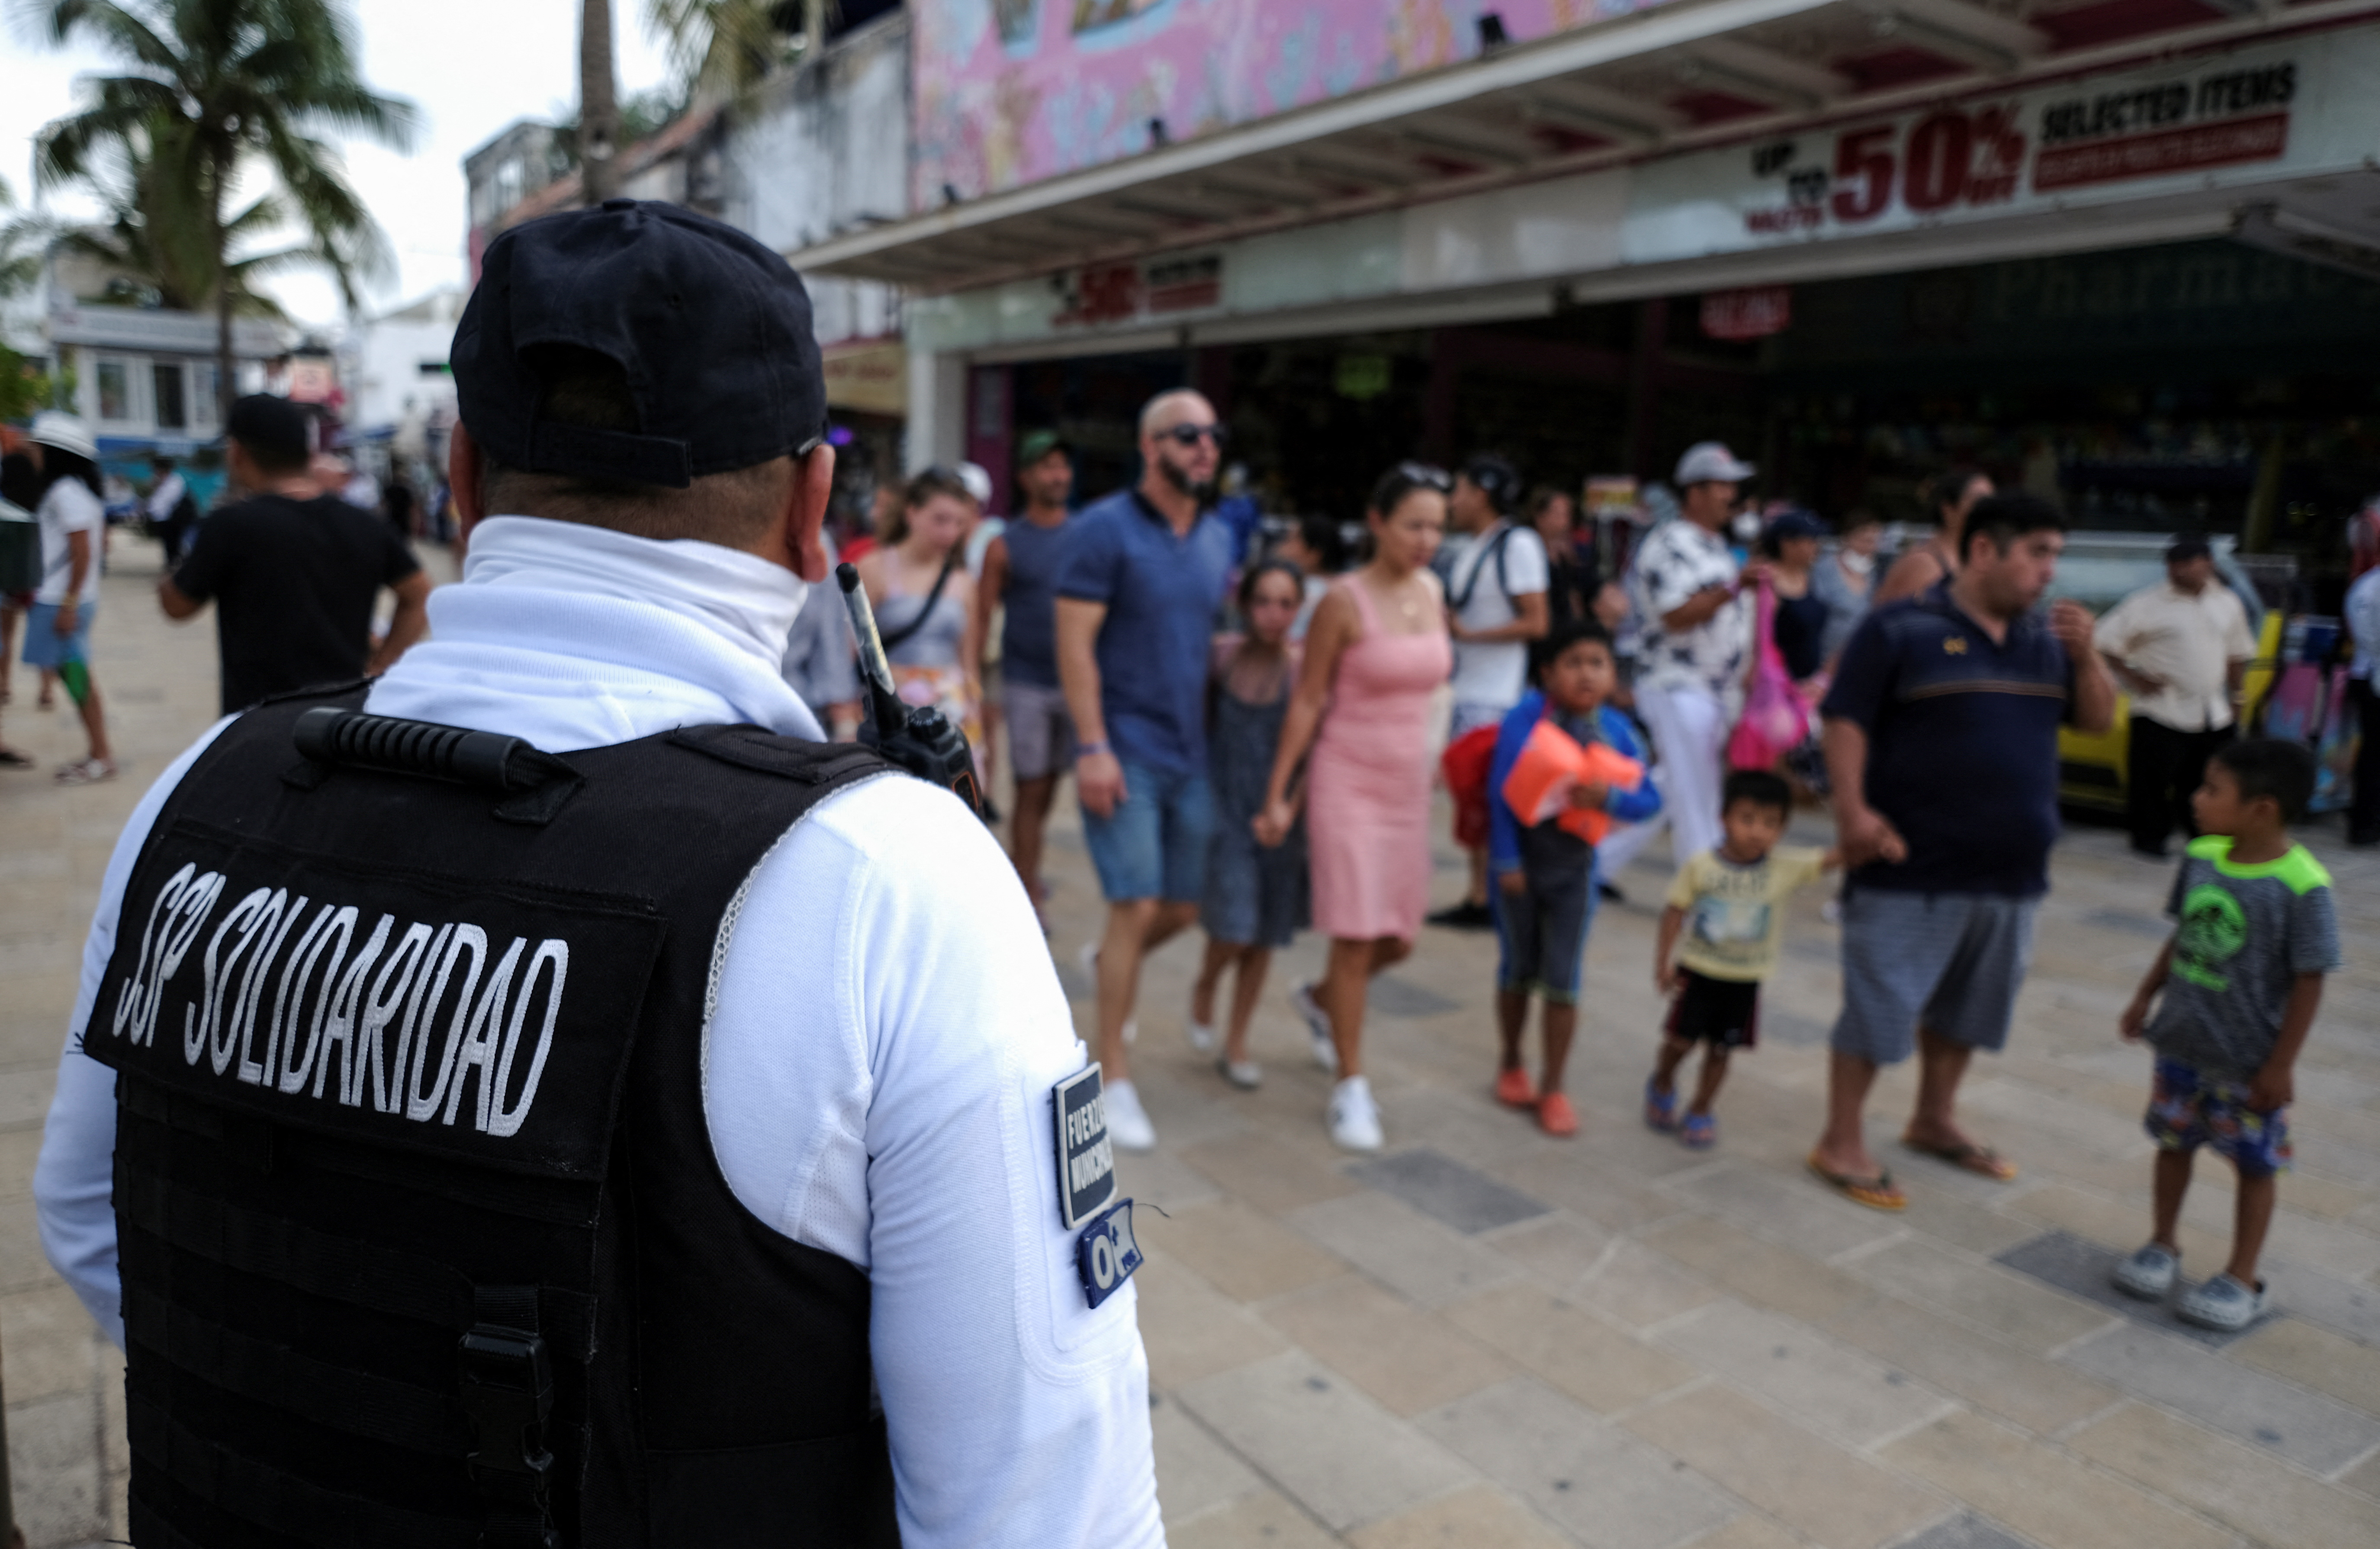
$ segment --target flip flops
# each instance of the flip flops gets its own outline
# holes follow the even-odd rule
[[[1806,1165],[1813,1175],[1848,1199],[1865,1207],[1885,1212],[1900,1212],[1906,1208],[1907,1199],[1893,1183],[1888,1171],[1881,1172],[1875,1179],[1864,1179],[1833,1172],[1825,1165],[1819,1153],[1815,1151],[1806,1158]]]
[[[1946,1162],[1963,1170],[2001,1182],[2011,1181],[2019,1176],[2019,1167],[1988,1147],[1969,1142],[1944,1145],[1925,1142],[1905,1133],[1900,1143],[1912,1152]]]

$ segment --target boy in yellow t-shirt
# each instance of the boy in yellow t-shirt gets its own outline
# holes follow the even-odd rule
[[[1840,864],[1840,852],[1807,847],[1779,847],[1790,815],[1791,791],[1783,778],[1765,771],[1739,771],[1729,775],[1723,788],[1724,845],[1691,857],[1674,878],[1661,922],[1655,968],[1657,987],[1673,998],[1658,1062],[1646,1088],[1646,1122],[1658,1130],[1674,1131],[1690,1149],[1708,1149],[1717,1140],[1711,1107],[1733,1051],[1756,1043],[1758,990],[1779,960],[1786,901],[1791,893]],[[1675,1074],[1697,1042],[1706,1048],[1696,1092],[1682,1118]]]

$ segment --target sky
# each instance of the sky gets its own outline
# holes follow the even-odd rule
[[[396,273],[364,297],[366,311],[386,311],[441,287],[466,284],[466,192],[461,158],[519,117],[552,118],[569,114],[577,99],[577,0],[346,0],[357,25],[362,77],[374,90],[413,101],[421,122],[409,155],[358,141],[346,146],[347,175],[379,221],[394,251]],[[0,174],[21,207],[32,201],[31,142],[42,126],[77,107],[77,78],[115,68],[106,57],[83,46],[55,52],[40,42],[17,4],[0,0]],[[668,74],[663,48],[644,30],[642,0],[614,0],[615,49],[622,95],[664,83]],[[334,285],[313,274],[290,274],[267,286],[296,320],[328,331],[335,328],[343,311]],[[47,197],[51,209],[70,215],[90,206],[63,189]]]

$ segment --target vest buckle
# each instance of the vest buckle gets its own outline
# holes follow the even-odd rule
[[[462,1336],[460,1344],[460,1402],[475,1430],[478,1444],[466,1464],[476,1491],[493,1501],[542,1511],[554,1458],[544,1444],[543,1428],[552,1407],[552,1370],[545,1341],[536,1334],[480,1323]]]

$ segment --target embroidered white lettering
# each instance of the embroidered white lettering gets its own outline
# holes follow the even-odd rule
[[[264,1071],[253,1055],[256,1017],[272,969],[291,930],[298,924],[310,899],[301,896],[291,909],[286,889],[277,889],[267,908],[268,923],[261,927],[264,944],[245,963],[241,988],[235,1003],[234,1021],[237,1058],[236,1076],[243,1082],[261,1085]]]
[[[495,1071],[492,1098],[483,1095],[481,1128],[500,1138],[516,1133],[528,1114],[550,1051],[567,972],[569,949],[566,941],[551,937],[541,943],[528,965],[527,976],[507,1027],[502,1055]],[[517,1102],[508,1109],[504,1103],[520,1034],[535,994],[541,967],[550,963],[552,970],[537,1043],[525,1075]]]
[[[304,1088],[321,1045],[333,992],[350,945],[359,912],[354,906],[340,907],[316,942],[311,954],[295,973],[296,990],[286,1028],[281,1031],[280,1091],[292,1094]],[[307,984],[313,980],[314,965],[328,957],[314,992],[312,1016],[306,1016]],[[301,1028],[306,1031],[301,1053],[299,1045]]]
[[[228,1067],[237,1032],[237,1017],[225,1018],[231,978],[261,929],[267,928],[265,917],[275,896],[270,889],[258,888],[245,896],[213,933],[203,957],[203,995],[198,1027],[193,1031],[186,1020],[184,1048],[186,1062],[194,1065],[201,1049],[208,1056],[214,1074],[222,1075]],[[218,964],[218,952],[226,935],[239,932],[228,958]]]
[[[428,995],[406,1086],[406,1116],[419,1123],[438,1115],[466,1030],[466,1019],[489,957],[488,937],[480,927],[467,922],[456,924]],[[437,1018],[458,960],[468,949],[471,958],[442,1041],[436,1035]],[[426,1092],[421,1084],[432,1042],[440,1043],[434,1083]]]
[[[323,1024],[320,1052],[315,1064],[311,1096],[319,1099],[322,1093],[334,1047],[338,1050],[340,1061],[339,1099],[343,1104],[353,1106],[353,1061],[355,1043],[364,1000],[367,977],[383,947],[395,921],[394,917],[383,913],[364,946],[339,972],[334,986],[325,991],[330,1015]],[[326,975],[326,987],[334,982]]]

